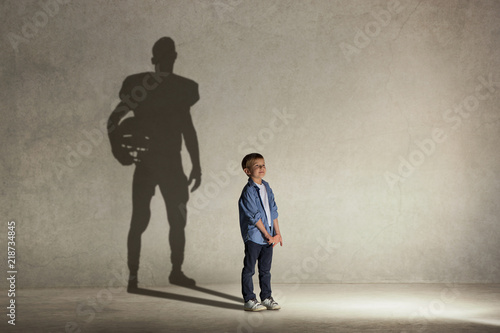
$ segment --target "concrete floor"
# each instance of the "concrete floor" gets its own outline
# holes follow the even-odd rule
[[[175,286],[144,289],[141,294],[128,294],[123,287],[64,289],[20,290],[16,296],[16,326],[7,325],[5,315],[0,330],[4,332],[214,332],[437,332],[500,332],[500,285],[463,284],[459,285],[427,284],[274,284],[273,291],[275,298],[282,306],[282,310],[251,313],[243,311],[238,284],[228,285],[205,285],[191,289]]]

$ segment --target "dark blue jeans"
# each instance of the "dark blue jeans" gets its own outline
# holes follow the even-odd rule
[[[243,267],[241,280],[242,284],[242,292],[245,303],[246,302],[251,299],[257,298],[254,292],[253,282],[252,278],[255,272],[255,268],[256,262],[258,262],[260,293],[260,299],[263,300],[271,296],[271,276],[270,272],[273,252],[273,245],[261,245],[251,241],[247,241],[245,244],[245,248],[244,267]]]

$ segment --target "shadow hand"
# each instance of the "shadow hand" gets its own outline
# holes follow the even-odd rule
[[[116,146],[112,146],[112,153],[114,157],[118,160],[121,165],[126,166],[130,165],[134,163],[134,157],[130,155],[128,151],[125,149],[119,146],[115,145]]]
[[[188,187],[193,181],[193,180],[195,181],[193,186],[190,192],[193,192],[200,186],[201,182],[201,170],[196,168],[192,168],[194,169],[192,170],[188,181]]]

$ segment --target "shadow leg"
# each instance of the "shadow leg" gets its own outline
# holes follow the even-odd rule
[[[187,215],[186,206],[189,196],[188,191],[187,180],[185,176],[182,172],[167,172],[168,178],[161,182],[160,189],[164,199],[167,211],[167,216],[169,224],[169,240],[171,252],[172,272],[169,279],[172,284],[187,286],[195,286],[195,281],[187,277],[183,274],[181,269],[184,259],[184,252],[186,239],[185,234],[185,230]]]
[[[147,228],[150,218],[150,203],[154,193],[156,184],[152,178],[152,175],[148,173],[148,170],[137,166],[134,173],[132,193],[132,201],[133,205],[131,223],[127,241],[128,253],[128,265],[131,277],[137,279],[137,274],[139,267],[139,261],[141,245],[141,238],[142,234]]]

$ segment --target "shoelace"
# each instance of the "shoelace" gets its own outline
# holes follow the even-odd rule
[[[277,304],[277,301],[276,303],[272,297],[269,297],[268,300],[270,301],[271,305],[273,305]]]

